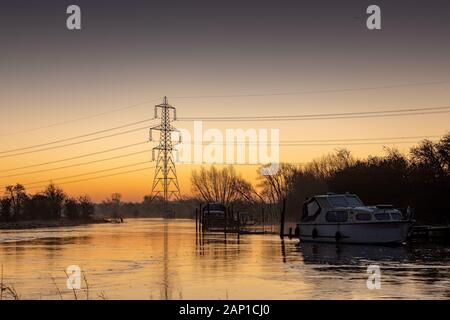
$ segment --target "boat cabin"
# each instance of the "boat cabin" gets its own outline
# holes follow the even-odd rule
[[[209,218],[212,219],[224,219],[225,215],[225,210],[226,210],[225,206],[219,203],[209,203],[208,205],[204,207],[203,212],[204,212],[204,216]]]
[[[317,195],[306,200],[303,205],[301,219],[301,223],[334,223],[357,222],[383,221],[398,220],[402,220],[401,212],[389,205],[366,206],[356,194],[335,194]]]

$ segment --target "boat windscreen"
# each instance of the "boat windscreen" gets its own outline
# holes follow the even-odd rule
[[[358,197],[350,195],[333,195],[335,196],[330,196],[328,197],[330,204],[334,207],[355,207],[364,206],[364,205],[360,200]]]

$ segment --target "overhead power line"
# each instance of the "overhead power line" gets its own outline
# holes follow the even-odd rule
[[[148,118],[150,119],[146,119],[139,121],[111,128],[96,131],[85,134],[57,140],[40,144],[32,145],[30,146],[13,149],[0,151],[0,154],[2,154],[19,151],[33,149],[35,148],[47,146],[64,142],[70,141],[91,136],[116,130],[132,126],[154,120],[154,118]],[[129,131],[125,131],[124,133],[119,133],[122,134],[129,133]],[[135,130],[143,130],[139,128]]]
[[[32,186],[31,188],[27,187],[29,189],[35,189],[44,187],[47,185],[35,186],[32,185],[36,184],[43,183],[47,181],[59,180],[63,180],[78,177],[99,173],[112,171],[124,168],[131,167],[143,164],[148,163],[148,161],[144,161],[146,162],[141,162],[112,168],[94,171],[75,175],[62,177],[51,179],[32,182],[23,185],[28,186]],[[156,167],[154,166],[141,169],[134,170],[96,177],[79,180],[59,183],[56,184],[61,185],[80,182],[105,178],[128,173],[143,171],[154,168]],[[200,164],[216,164],[218,163],[200,162],[202,163],[190,162],[175,162],[178,164]],[[303,146],[333,145],[343,145],[341,144],[315,144],[317,145],[309,144],[305,144]],[[344,145],[367,144],[381,144],[377,142],[374,143],[370,142],[368,143],[349,143]],[[235,165],[264,165],[264,163],[249,164],[246,163],[242,164],[232,164]],[[414,143],[414,141],[401,141],[399,142],[393,142],[396,143]],[[306,163],[291,163],[294,164],[303,165]],[[299,144],[294,144],[291,146],[299,146]]]
[[[12,174],[8,175],[0,176],[0,179],[22,176],[33,174],[59,170],[82,166],[92,164],[99,163],[112,160],[129,157],[135,155],[143,154],[145,153],[149,153],[149,150],[142,150],[144,151],[140,151],[122,155],[114,156],[115,157],[104,158],[96,160],[68,165],[56,167],[55,168],[43,169],[38,170]]]
[[[306,143],[310,142],[314,143],[323,142],[338,142],[359,141],[369,141],[380,140],[384,141],[389,140],[396,140],[415,139],[441,138],[444,135],[426,135],[422,136],[401,136],[393,137],[361,138],[354,138],[332,139],[323,139],[317,140],[319,139],[307,140],[286,140],[281,142],[288,143]]]
[[[201,142],[191,141],[184,141],[180,144],[206,145],[243,145],[254,144],[258,145],[261,143],[271,144],[275,144],[280,143],[280,144],[303,143],[310,143],[333,142],[341,142],[366,141],[376,141],[380,140],[386,142],[386,140],[395,140],[416,139],[439,138],[444,135],[426,135],[424,136],[408,136],[394,137],[360,138],[354,138],[332,139],[324,139],[302,140],[281,140],[277,142],[273,142],[269,141],[265,142],[239,141],[235,141],[229,142],[225,141],[221,142],[209,142],[205,141]]]
[[[156,166],[150,166],[144,168],[115,173],[96,177],[88,178],[77,180],[59,183],[56,185],[63,185],[76,183],[101,179],[117,176],[127,174],[138,172],[147,171],[150,169],[154,168]],[[46,187],[48,185],[39,185],[41,186],[36,186],[28,188],[26,189],[37,189]]]
[[[106,111],[85,116],[68,120],[63,121],[37,127],[22,130],[9,133],[0,134],[0,137],[15,135],[16,134],[27,133],[49,128],[55,127],[67,124],[99,117],[105,115],[122,111],[134,108],[150,103],[160,100],[159,99],[153,99],[130,105]]]
[[[98,170],[84,173],[68,176],[60,177],[56,178],[30,182],[23,184],[27,186],[31,186],[33,185],[48,182],[46,181],[62,180],[81,177],[84,176],[95,174],[112,171],[120,169],[129,168],[148,163],[148,161],[141,161],[141,162],[125,165],[120,166],[106,169]],[[335,144],[318,144],[314,145],[310,144],[303,144],[304,146],[331,145],[337,145]],[[351,144],[373,144],[373,142],[364,142],[362,143],[348,143]],[[297,146],[301,144],[299,144],[293,144],[290,146]],[[399,141],[401,142],[395,142],[398,143],[405,143],[404,141]],[[408,141],[407,143],[412,143],[412,141]],[[378,141],[374,143],[378,144]]]
[[[31,186],[37,184],[45,183],[46,182],[62,180],[80,177],[95,174],[107,172],[126,168],[133,167],[144,164],[148,164],[148,160],[144,162],[134,163],[132,164],[119,166],[117,167],[99,170],[75,175],[61,177],[36,181],[32,182],[24,183],[25,186]]]
[[[247,93],[243,94],[213,95],[202,95],[180,96],[173,97],[173,99],[197,99],[220,98],[229,98],[252,97],[275,96],[302,95],[311,94],[333,93],[359,91],[366,91],[384,89],[389,89],[407,87],[423,86],[444,85],[450,83],[447,79],[442,81],[416,82],[395,84],[376,86],[370,86],[351,88],[343,88],[319,90],[292,91],[286,92]],[[68,124],[76,122],[90,119],[134,108],[158,101],[159,97],[154,99],[148,100],[118,108],[67,120],[54,123],[12,132],[0,134],[0,137],[10,136],[16,134],[27,133]]]
[[[128,130],[126,131],[108,135],[89,139],[81,141],[66,144],[43,148],[36,150],[26,151],[12,154],[0,155],[0,158],[7,158],[12,157],[29,154],[45,151],[57,149],[86,143],[100,140],[117,136],[134,132],[140,131],[146,129],[148,129],[148,127],[140,127],[140,128]]]
[[[182,121],[195,120],[218,121],[274,121],[297,120],[315,120],[338,119],[363,118],[416,115],[442,113],[446,113],[450,112],[450,106],[445,106],[441,107],[420,108],[410,109],[402,109],[378,111],[358,112],[337,113],[317,114],[274,116],[241,116],[219,117],[204,117],[196,118],[192,117],[178,118]],[[6,158],[67,147],[100,140],[135,132],[146,129],[148,127],[142,127],[108,135],[60,145],[52,146],[52,145],[94,135],[127,127],[153,120],[153,118],[143,120],[116,127],[93,132],[86,134],[57,140],[41,144],[8,150],[0,151],[0,158]],[[45,147],[37,150],[29,150],[39,147]],[[11,152],[16,152],[18,153],[7,154]]]
[[[365,118],[386,117],[433,114],[446,113],[450,112],[450,106],[444,106],[440,107],[416,108],[377,111],[357,112],[335,113],[312,114],[294,115],[282,115],[260,116],[238,116],[198,117],[181,117],[176,120],[180,121],[234,121],[285,121],[289,120],[293,121],[298,120],[317,120],[340,119]]]
[[[387,141],[388,140],[402,140],[439,138],[443,135],[429,135],[425,136],[414,136],[392,137],[364,138],[354,138],[332,139],[319,139],[307,140],[283,140],[279,141],[281,146],[286,145],[290,146],[291,145],[300,144],[311,145],[308,143],[322,143],[326,142],[346,145],[349,142],[374,141],[378,144],[389,143],[398,143]],[[100,159],[57,167],[17,173],[0,176],[0,179],[22,176],[39,173],[54,171],[76,167],[124,158],[142,154],[150,152],[148,150],[139,151]],[[199,143],[192,141],[183,141],[183,144],[198,145],[253,145],[253,142],[236,142],[231,143],[223,142],[205,142]],[[39,164],[16,168],[0,171],[1,172],[16,171],[20,169],[26,169],[45,165],[46,163],[42,164]],[[276,143],[266,142],[270,145],[274,145]],[[64,161],[64,159],[59,161],[59,162]],[[408,140],[406,143],[410,143]]]
[[[439,85],[446,84],[450,84],[450,81],[443,81],[421,82],[396,84],[377,86],[371,86],[351,88],[332,89],[318,90],[296,91],[281,92],[240,94],[216,95],[203,95],[181,96],[176,96],[172,99],[197,99],[220,98],[230,98],[253,97],[276,96],[303,95],[310,94],[333,93],[347,92],[358,91],[366,91],[384,89],[390,89],[406,87],[425,86]]]
[[[309,143],[300,143],[282,144],[279,146],[284,147],[305,146],[338,146],[359,145],[377,145],[398,144],[411,144],[419,142],[416,140],[411,140],[409,141],[390,141],[368,142],[351,142],[329,143],[319,143],[315,144]]]
[[[348,142],[344,141],[331,143],[296,143],[274,142],[266,142],[262,144],[273,147],[277,146],[280,147],[306,146],[337,146],[360,145],[378,145],[407,144],[418,143],[418,140],[410,140],[408,141],[401,140],[397,141],[384,141],[362,142]],[[203,144],[206,145],[214,145],[226,147],[227,146],[258,146],[259,143],[250,142],[238,143],[229,143],[223,142],[225,143],[217,143]]]
[[[142,141],[144,142],[140,142],[121,146],[100,151],[84,154],[72,157],[56,160],[35,164],[18,167],[2,170],[0,170],[1,173],[31,168],[43,166],[58,163],[89,157],[97,155],[111,152],[128,148],[141,145],[146,144],[149,142],[147,141]]]

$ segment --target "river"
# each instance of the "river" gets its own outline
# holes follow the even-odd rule
[[[0,230],[0,263],[3,267],[3,282],[15,288],[21,299],[76,299],[105,299],[417,299],[450,299],[450,246],[433,244],[396,247],[299,243],[295,239],[281,241],[277,235],[240,235],[206,234],[200,238],[195,231],[195,222],[188,220],[128,219],[122,224],[101,224],[73,227],[10,231]],[[64,272],[69,265],[77,265],[83,271],[86,281],[82,280],[82,289],[74,292],[66,287],[66,276]],[[380,266],[380,288],[370,290],[367,286],[367,268],[370,264]]]

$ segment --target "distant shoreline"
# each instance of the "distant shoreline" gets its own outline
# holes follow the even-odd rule
[[[0,230],[20,230],[29,229],[48,228],[69,227],[85,225],[93,224],[112,223],[118,223],[112,219],[99,218],[97,219],[84,219],[70,220],[66,219],[52,220],[28,220],[20,221],[0,222]]]

